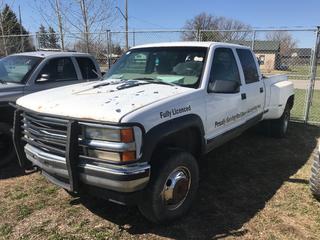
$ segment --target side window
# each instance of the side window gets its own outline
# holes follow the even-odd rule
[[[48,76],[48,81],[52,82],[59,81],[66,81],[77,80],[77,76],[74,65],[71,59],[67,57],[63,57],[65,58],[57,58],[49,60],[48,62],[43,68],[39,74],[37,79],[40,79],[43,74],[49,75]]]
[[[237,49],[237,53],[239,57],[243,71],[245,79],[246,84],[254,83],[259,81],[259,75],[257,69],[257,67],[252,54],[250,50],[246,49]]]
[[[87,57],[77,57],[76,60],[79,66],[83,79],[96,79],[100,77],[96,75],[97,71],[97,70],[94,63],[93,63],[92,59],[91,59]]]
[[[235,81],[240,83],[240,77],[238,68],[233,52],[230,48],[217,48],[215,51],[211,69],[209,82],[212,83],[216,81],[216,80],[231,81]]]

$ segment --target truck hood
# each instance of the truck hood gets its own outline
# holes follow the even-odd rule
[[[57,88],[36,93],[25,96],[17,100],[17,105],[37,112],[75,118],[111,122],[119,122],[123,116],[140,108],[166,98],[187,92],[193,90],[189,88],[177,86],[163,85],[151,83],[119,89],[117,88],[125,83],[118,81],[113,81],[110,85],[97,87],[96,86],[107,82],[105,81],[96,82],[86,83]]]

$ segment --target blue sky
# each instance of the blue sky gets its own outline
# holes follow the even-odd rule
[[[186,20],[202,12],[205,12],[219,16],[223,16],[239,20],[250,25],[255,28],[285,27],[294,28],[298,26],[306,27],[310,28],[320,24],[320,0],[266,0],[268,1],[238,0],[183,0],[185,1],[161,0],[156,1],[148,0],[129,0],[129,29],[157,29],[161,28],[174,29],[178,29],[183,27]],[[31,32],[35,32],[42,21],[33,5],[33,0],[15,0],[13,6],[16,11],[19,4],[21,7],[24,26]],[[311,38],[311,33],[298,33],[297,36],[300,46],[308,46],[313,44],[313,38]],[[119,17],[117,30],[123,28],[124,24],[118,12]],[[124,0],[121,0],[116,2],[123,10]],[[47,1],[43,0],[44,4]]]

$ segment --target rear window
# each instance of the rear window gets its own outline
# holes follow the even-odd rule
[[[259,81],[259,75],[257,69],[257,67],[252,54],[250,50],[244,49],[238,49],[236,50],[240,60],[242,67],[245,79],[246,84],[254,83]]]
[[[92,59],[85,57],[77,57],[76,59],[78,64],[80,68],[80,69],[83,79],[96,79],[100,76],[97,76],[97,70],[93,61],[92,60]]]

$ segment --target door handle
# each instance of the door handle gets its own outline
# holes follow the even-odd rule
[[[246,99],[246,93],[242,93],[241,96],[242,101],[243,100]]]
[[[260,87],[260,93],[263,93],[264,92],[263,87]]]

